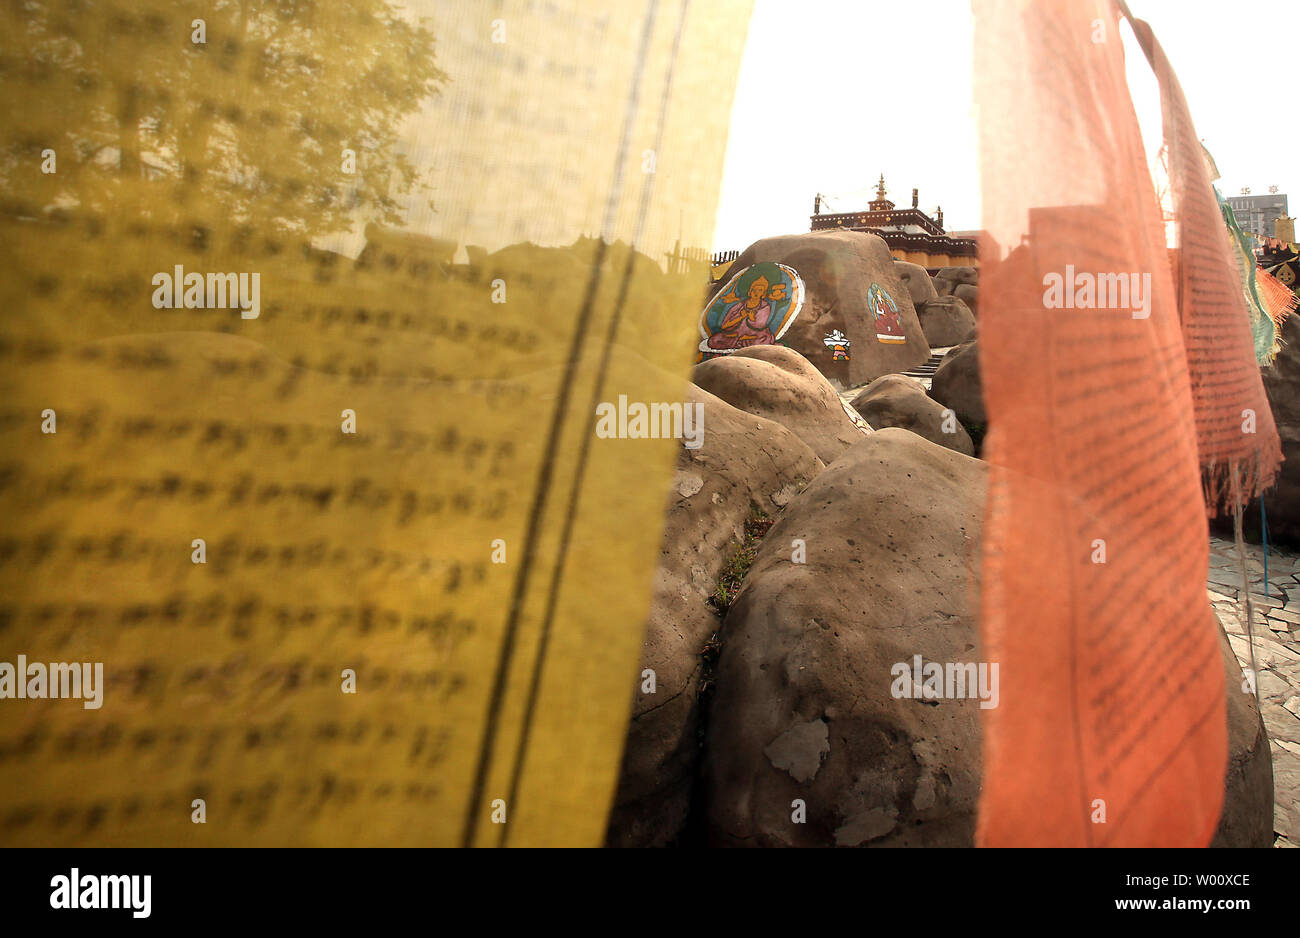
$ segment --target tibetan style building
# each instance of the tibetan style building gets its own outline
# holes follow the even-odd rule
[[[973,233],[949,234],[944,232],[942,209],[938,209],[933,219],[918,208],[919,192],[913,188],[911,209],[898,209],[886,197],[885,182],[882,174],[877,188],[876,199],[870,202],[868,211],[830,214],[820,214],[821,198],[815,200],[811,226],[812,231],[841,228],[877,234],[885,241],[895,259],[911,262],[930,269],[954,266],[978,267],[976,243]]]

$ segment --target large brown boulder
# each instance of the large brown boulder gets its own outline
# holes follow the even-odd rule
[[[1212,847],[1271,847],[1273,842],[1274,814],[1273,772],[1269,741],[1254,694],[1244,690],[1243,671],[1220,621],[1220,634],[1226,678],[1227,714],[1229,741],[1228,763],[1225,775],[1225,799],[1218,827],[1211,843]]]
[[[964,302],[974,316],[978,316],[978,285],[962,283],[956,285],[953,290],[952,296]]]
[[[928,396],[923,385],[916,379],[902,375],[887,375],[876,379],[855,397],[850,405],[874,428],[897,427],[911,431],[931,441],[968,456],[974,456],[973,442],[954,413]]]
[[[917,319],[908,288],[899,277],[886,243],[877,235],[845,230],[829,230],[762,239],[747,247],[724,275],[723,282],[745,267],[761,261],[779,262],[795,269],[807,287],[801,312],[780,341],[806,357],[838,390],[865,384],[882,374],[906,371],[929,358],[929,348]],[[879,327],[867,299],[873,283],[885,293],[896,308],[901,342],[881,341],[880,335],[889,329]],[[849,339],[848,360],[836,359],[824,340],[837,330]]]
[[[792,349],[775,346],[755,346],[740,352],[706,361],[695,367],[692,379],[699,387],[740,409],[780,423],[809,445],[823,462],[830,462],[851,446],[860,441],[869,430],[856,425],[837,392],[815,368]]]
[[[983,400],[977,341],[970,341],[950,349],[943,358],[932,379],[930,393],[931,397],[945,407],[951,408],[966,427],[986,425],[987,417]]]
[[[752,358],[772,364],[794,375],[823,387],[829,386],[825,377],[805,356],[793,349],[782,345],[754,345],[732,352],[732,357]]]
[[[753,507],[773,515],[824,467],[809,447],[783,426],[735,408],[692,385],[687,400],[704,404],[702,447],[680,450],[667,510],[641,667],[655,671],[656,693],[644,694],[638,679],[620,777],[606,840],[616,846],[664,845],[675,841],[685,823],[696,773],[698,696],[704,669],[701,655],[720,622],[706,603]]]
[[[916,310],[928,343],[933,348],[951,347],[967,341],[973,336],[976,324],[974,315],[964,302],[956,296],[944,296],[931,299],[918,305]]]
[[[907,261],[894,260],[893,264],[896,273],[907,289],[915,307],[928,300],[935,299],[938,295],[932,280],[924,267]]]
[[[1284,459],[1276,478],[1275,486],[1263,495],[1270,541],[1300,548],[1300,315],[1292,314],[1283,325],[1281,350],[1272,364],[1262,370],[1262,378],[1281,442]],[[1261,526],[1257,502],[1251,502],[1245,513],[1244,532],[1247,538],[1256,542],[1260,541]],[[1214,526],[1221,532],[1230,534],[1232,530],[1231,516],[1221,513]]]
[[[973,285],[978,284],[978,268],[954,266],[941,268],[934,276],[933,283],[939,296],[953,295],[957,286],[962,284]]]
[[[755,345],[740,350],[732,354],[742,357],[754,358],[777,366],[816,385],[829,387],[829,382],[806,358],[794,350],[783,345]],[[836,393],[842,408],[853,424],[864,434],[872,433],[872,427]]]
[[[979,663],[978,562],[987,474],[983,464],[894,427],[873,434],[830,466],[790,505],[762,543],[740,594],[727,615],[707,736],[704,769],[708,834],[713,844],[759,846],[972,846],[981,776],[980,694],[926,701],[894,695],[896,666],[915,662]],[[1268,846],[1272,840],[1273,800],[1269,744],[1252,695],[1243,692],[1240,668],[1221,625],[1229,746],[1224,806],[1212,846]],[[792,544],[803,542],[806,563],[794,562]],[[804,824],[792,820],[802,804]]]
[[[891,668],[920,654],[925,661],[978,662],[975,577],[986,475],[984,464],[898,428],[877,431],[831,465],[789,506],[765,538],[740,594],[727,615],[706,744],[707,821],[711,841],[720,845],[856,846],[871,845],[955,846],[972,844],[980,779],[979,700],[925,701],[893,697]],[[791,823],[795,798],[806,804],[806,823]],[[795,538],[806,546],[806,563],[791,562]]]

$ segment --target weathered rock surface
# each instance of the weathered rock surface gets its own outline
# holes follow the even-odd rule
[[[928,701],[893,696],[894,667],[914,662],[980,662],[977,620],[980,528],[987,477],[983,464],[894,428],[879,430],[832,464],[791,504],[764,540],[743,588],[726,619],[704,761],[708,833],[715,845],[782,846],[971,846],[982,769],[979,699],[947,697]],[[1228,693],[1229,760],[1225,775],[1225,805],[1212,845],[1226,847],[1269,846],[1273,838],[1273,782],[1268,740],[1252,695],[1241,692],[1241,669],[1220,626]],[[791,542],[797,538],[806,544],[806,563],[792,563]],[[805,805],[806,823],[792,822],[797,798]]]
[[[895,427],[876,432],[834,462],[789,506],[764,540],[740,594],[727,616],[706,746],[707,817],[711,842],[732,845],[960,845],[972,843],[978,791],[980,737],[978,699],[924,701],[893,698],[891,668],[920,654],[925,661],[978,662],[976,565],[986,474],[984,464]],[[792,800],[806,801],[807,824],[791,823]],[[806,543],[806,563],[792,563],[792,539]]]
[[[1263,495],[1270,541],[1295,547],[1300,546],[1300,315],[1292,314],[1283,325],[1281,350],[1273,363],[1261,371],[1263,382],[1281,441],[1284,460],[1277,475],[1275,486]],[[1254,502],[1245,511],[1243,530],[1248,539],[1259,543],[1261,528],[1258,504]],[[1230,535],[1232,530],[1231,517],[1221,514],[1214,525],[1217,530]]]
[[[932,379],[930,396],[945,407],[952,408],[965,427],[987,424],[987,419],[982,392],[977,341],[970,341],[957,346],[946,353]]]
[[[928,396],[923,385],[915,379],[902,375],[887,375],[876,379],[856,396],[851,405],[874,428],[896,427],[908,430],[934,442],[967,456],[974,456],[974,448],[971,439],[954,414],[949,419],[945,419],[946,408]]]
[[[924,267],[907,261],[893,260],[894,270],[906,287],[913,302],[914,307],[925,301],[933,299],[938,296],[932,280]]]
[[[972,284],[960,283],[953,289],[952,296],[964,302],[973,315],[978,316],[978,285]]]
[[[925,301],[915,308],[928,343],[932,347],[950,347],[966,342],[973,336],[976,324],[975,317],[965,303],[956,296],[944,296]]]
[[[733,354],[708,360],[695,367],[692,379],[699,387],[740,409],[780,423],[809,445],[823,462],[830,462],[865,436],[864,430],[855,424],[834,388],[808,361],[792,349],[775,346],[755,346]]]
[[[755,345],[737,351],[730,357],[752,358],[771,364],[803,380],[807,381],[821,389],[833,391],[827,380],[809,360],[794,349],[779,345]]]
[[[704,403],[703,444],[698,450],[681,449],[668,505],[651,609],[648,617],[642,666],[656,671],[657,693],[642,695],[638,681],[618,789],[606,839],[611,846],[641,846],[670,844],[680,833],[689,809],[698,753],[697,698],[702,671],[701,652],[718,626],[718,620],[706,603],[731,552],[731,543],[742,539],[744,522],[754,505],[772,515],[824,468],[808,445],[783,426],[736,408],[692,385],[687,401]]]
[[[942,268],[935,274],[933,281],[939,296],[952,295],[958,285],[963,284],[974,285],[978,284],[978,268],[954,266]]]
[[[723,283],[742,268],[760,261],[778,262],[794,268],[807,286],[802,312],[780,341],[805,356],[838,390],[864,384],[882,374],[905,371],[926,360],[930,350],[915,314],[909,290],[897,273],[886,243],[876,235],[845,230],[828,230],[762,239],[746,248],[723,277]],[[884,289],[898,307],[905,341],[901,343],[879,342],[875,319],[867,304],[868,291],[874,282]],[[823,340],[836,329],[850,339],[849,361],[836,360]]]
[[[1273,772],[1269,741],[1254,695],[1243,691],[1243,673],[1221,622],[1219,626],[1226,677],[1226,684],[1229,758],[1225,778],[1225,802],[1211,847],[1271,847],[1273,842],[1274,799]]]

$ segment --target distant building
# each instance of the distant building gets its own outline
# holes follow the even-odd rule
[[[815,201],[811,225],[811,231],[842,229],[870,232],[879,236],[885,241],[895,259],[912,262],[931,269],[953,266],[978,266],[976,239],[970,234],[960,237],[944,232],[942,208],[937,209],[934,219],[919,209],[919,191],[913,188],[911,209],[897,209],[892,201],[887,199],[883,174],[877,188],[876,199],[870,202],[867,211],[830,214],[820,214],[820,197]]]
[[[1288,217],[1287,195],[1273,192],[1268,194],[1258,195],[1245,194],[1236,196],[1228,196],[1225,200],[1232,209],[1239,227],[1245,232],[1261,237],[1275,237],[1275,219]]]

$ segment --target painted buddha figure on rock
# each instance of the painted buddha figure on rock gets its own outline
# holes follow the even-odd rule
[[[754,345],[775,343],[774,334],[770,326],[773,312],[771,302],[785,299],[785,283],[778,283],[773,287],[765,276],[760,275],[749,284],[744,300],[731,291],[721,299],[729,304],[718,331],[709,337],[707,343],[710,349],[725,350],[743,348]]]
[[[697,361],[734,353],[753,346],[778,343],[788,330],[801,309],[805,287],[797,272],[792,267],[772,262],[759,262],[736,271],[707,303],[699,319],[700,340]]]

